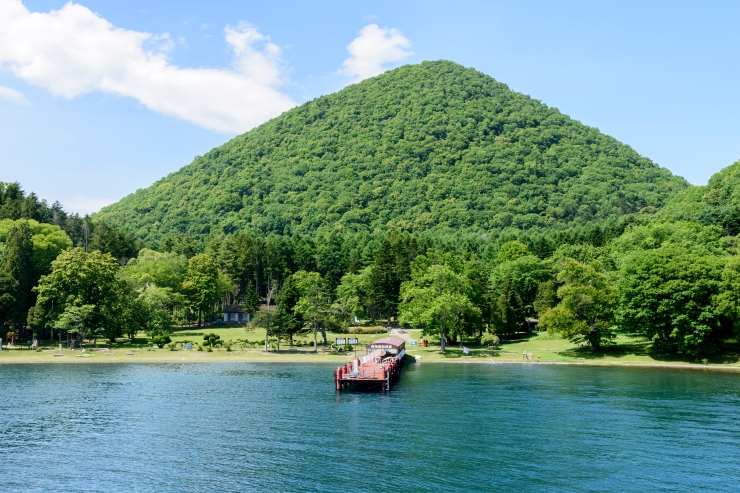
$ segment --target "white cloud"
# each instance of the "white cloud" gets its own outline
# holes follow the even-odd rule
[[[280,59],[281,50],[255,28],[247,24],[240,24],[234,28],[227,26],[224,32],[227,42],[234,51],[234,69],[180,68],[170,63],[166,54],[175,45],[167,34],[157,36],[147,33],[118,28],[85,7],[70,2],[59,10],[42,13],[29,12],[20,0],[0,0],[0,67],[28,83],[46,89],[55,95],[69,99],[95,90],[134,98],[153,111],[180,118],[215,131],[232,134],[244,132],[294,106],[295,102],[277,89],[283,81]]]
[[[340,74],[353,77],[355,82],[377,75],[385,71],[385,64],[402,61],[414,53],[406,49],[410,47],[410,41],[395,29],[384,29],[375,24],[371,24],[364,27],[359,34],[347,47],[350,57],[343,62],[343,68],[339,70]]]
[[[65,210],[83,215],[97,212],[104,207],[117,201],[113,199],[100,198],[76,195],[70,199],[66,199],[62,201],[63,206]]]
[[[0,100],[5,100],[13,103],[25,105],[31,104],[27,100],[22,93],[14,89],[4,86],[0,86]]]

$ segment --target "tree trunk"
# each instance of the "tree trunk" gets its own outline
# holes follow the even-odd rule
[[[323,339],[324,346],[325,345],[328,343],[325,325],[322,322],[321,326],[321,330]]]
[[[441,352],[444,353],[445,351],[445,337],[444,332],[445,334],[444,327],[444,323],[443,321],[440,325],[440,338]]]
[[[314,344],[314,353],[317,353],[317,332],[316,325],[314,322],[313,326]]]

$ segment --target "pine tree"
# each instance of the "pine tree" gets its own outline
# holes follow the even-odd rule
[[[30,229],[27,222],[22,222],[10,232],[0,267],[2,278],[0,282],[0,297],[3,301],[0,306],[2,321],[9,323],[17,327],[23,326],[29,309],[35,302],[32,289],[36,282],[37,275],[33,260],[33,248]]]

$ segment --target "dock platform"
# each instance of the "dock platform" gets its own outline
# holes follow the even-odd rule
[[[367,353],[360,358],[355,358],[345,365],[335,370],[335,380],[336,390],[340,391],[348,387],[353,386],[360,389],[371,390],[389,391],[400,376],[405,354],[405,340],[400,338],[384,338],[366,346]]]

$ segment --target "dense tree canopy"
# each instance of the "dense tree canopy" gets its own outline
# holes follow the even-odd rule
[[[261,233],[293,234],[320,231],[454,230],[491,231],[511,226],[519,229],[557,227],[659,208],[688,184],[613,139],[529,97],[509,90],[507,86],[481,73],[450,62],[439,61],[401,67],[300,106],[198,158],[192,164],[96,214],[96,219],[132,231],[151,246],[175,232],[201,238],[213,234],[231,234],[248,227]]]
[[[643,336],[653,342],[653,349],[702,357],[737,343],[740,332],[740,162],[726,168],[701,187],[692,187],[615,140],[473,70],[447,62],[430,62],[398,69],[308,103],[196,159],[194,163],[92,217],[78,217],[22,191],[19,185],[0,183],[0,330],[52,328],[87,337],[149,334],[161,346],[174,325],[216,321],[224,305],[239,304],[252,315],[263,303],[277,307],[252,319],[278,341],[312,329],[327,343],[326,328],[349,329],[355,317],[423,327],[428,336],[452,343],[471,337],[492,345],[524,329],[530,316],[539,318],[541,327],[599,348],[618,333]]]

